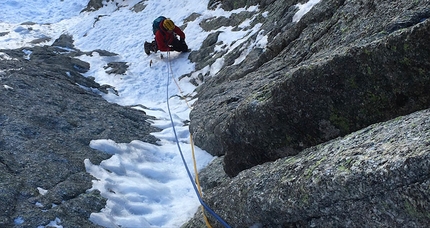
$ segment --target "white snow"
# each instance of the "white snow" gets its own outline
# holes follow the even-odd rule
[[[13,90],[13,88],[7,85],[3,85],[3,87],[7,90]]]
[[[47,190],[46,190],[40,187],[37,187],[37,189],[39,192],[39,194],[44,195],[49,191]]]
[[[90,221],[106,227],[178,227],[193,216],[199,205],[198,199],[182,162],[167,107],[168,98],[179,144],[189,168],[193,168],[189,128],[183,123],[189,119],[190,108],[195,100],[190,100],[195,88],[186,77],[179,81],[177,77],[194,71],[194,65],[187,60],[188,54],[173,53],[165,54],[163,59],[159,53],[148,56],[144,53],[144,41],[152,41],[152,20],[161,15],[171,18],[180,27],[191,13],[201,14],[195,21],[188,22],[184,30],[187,43],[191,49],[198,49],[209,33],[202,30],[199,24],[202,20],[214,17],[225,16],[242,11],[258,12],[258,6],[250,7],[227,12],[219,8],[212,10],[207,10],[208,0],[201,1],[195,0],[172,1],[168,0],[145,0],[146,9],[137,13],[130,10],[139,0],[129,0],[103,1],[106,7],[94,12],[80,12],[86,7],[88,0],[34,0],[30,1],[4,0],[0,4],[0,49],[10,49],[40,45],[50,45],[62,34],[72,34],[76,48],[85,51],[100,49],[120,54],[113,57],[104,57],[95,52],[90,56],[80,56],[82,60],[91,63],[91,68],[84,76],[93,76],[98,83],[112,85],[118,93],[101,94],[107,101],[141,110],[157,119],[149,122],[163,131],[151,133],[160,140],[157,146],[137,140],[127,143],[118,143],[110,139],[92,140],[89,146],[103,153],[112,154],[111,158],[96,165],[86,158],[84,162],[87,172],[97,178],[93,183],[92,189],[98,189],[107,200],[106,207],[99,212],[91,214]],[[267,37],[260,30],[261,24],[251,26],[252,18],[237,26],[242,29],[233,31],[231,27],[222,27],[217,30],[221,32],[216,50],[226,49],[230,52],[258,31],[257,39],[244,50],[234,64],[239,64],[256,47],[264,49],[267,43]],[[107,63],[113,61],[123,61],[128,63],[129,67],[125,75],[108,75],[103,68]],[[199,171],[215,158],[195,146],[195,155]],[[220,58],[213,64],[193,74],[210,72],[213,76],[223,67],[224,59]],[[295,18],[300,19],[317,1],[311,0],[307,4],[297,5],[300,9]],[[61,227],[61,218],[54,218],[47,227]],[[31,51],[23,50],[23,59],[31,59]],[[24,223],[24,218],[20,216],[14,219],[16,225]],[[33,44],[33,40],[48,37],[43,43]],[[13,60],[7,55],[0,52],[0,59]],[[47,190],[38,188],[39,194],[45,194]],[[6,89],[13,89],[7,85],[2,85]],[[1,71],[2,76],[9,71]],[[69,76],[71,72],[63,72]],[[86,90],[95,91],[91,87]],[[268,12],[262,12],[265,17]]]
[[[296,5],[299,9],[293,17],[293,22],[297,22],[308,12],[313,8],[313,6],[320,2],[320,0],[309,0],[308,2],[304,4],[300,4],[300,3]]]

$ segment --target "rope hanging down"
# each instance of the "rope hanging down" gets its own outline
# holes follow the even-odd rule
[[[193,140],[192,134],[190,132],[190,141],[192,156],[194,168],[195,178],[195,183],[197,184],[198,192],[201,198],[203,196],[199,180],[195,155],[194,145]],[[169,60],[168,62],[168,73],[174,81],[181,95],[181,96],[185,101],[190,110],[191,109],[192,109],[191,105],[188,102],[186,98],[177,81],[174,76],[172,66]],[[204,207],[203,209],[202,207],[202,212],[204,220],[206,224],[207,228],[212,228],[212,227],[205,213]],[[170,54],[168,51],[168,61],[170,57]]]
[[[168,75],[167,79],[166,90],[167,97],[166,98],[168,111],[172,127],[175,138],[176,144],[180,153],[183,163],[188,175],[200,203],[206,211],[207,211],[226,228],[230,228],[230,226],[218,215],[204,202],[198,189],[194,181],[190,171],[186,163],[182,150],[180,146],[172,116],[169,103],[169,91],[170,77],[171,75],[173,79],[173,72],[171,67],[170,58],[170,52],[167,52]],[[191,139],[191,144],[193,143]],[[206,218],[205,219],[207,222]]]

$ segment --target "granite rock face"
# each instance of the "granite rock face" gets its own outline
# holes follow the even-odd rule
[[[242,172],[234,178],[218,182],[216,187],[202,183],[206,187],[204,199],[208,205],[232,227],[428,227],[430,223],[430,201],[428,197],[430,193],[430,108],[385,122],[375,124],[348,135],[304,150],[297,155],[262,164]],[[201,173],[201,181],[214,180],[213,175],[219,171],[219,165],[215,164]],[[200,213],[184,227],[198,227],[204,224]],[[215,227],[222,227],[212,218],[210,223]]]
[[[293,21],[298,1],[262,1],[258,2],[250,1],[210,1],[209,7],[221,7],[227,10],[258,4],[262,15],[255,15],[250,24],[262,23],[260,34],[267,34],[268,44],[265,49],[255,48],[240,64],[232,64],[233,59],[249,46],[238,46],[234,53],[215,52],[213,46],[218,44],[217,32],[210,33],[201,50],[190,54],[190,59],[201,69],[215,62],[204,51],[209,51],[213,57],[223,57],[225,65],[215,76],[201,75],[197,101],[191,113],[190,129],[197,145],[212,154],[220,157],[199,174],[206,204],[232,227],[430,227],[430,202],[428,198],[430,186],[430,109],[430,50],[428,38],[430,34],[430,1],[401,1],[387,2],[340,0],[319,1],[300,21]],[[201,25],[203,29],[210,30],[208,23],[234,27],[236,15],[231,18],[212,18]],[[201,209],[184,227],[204,227],[203,215]],[[213,227],[223,226],[206,212]],[[248,44],[254,43],[256,36],[251,36]]]
[[[86,191],[92,187],[92,176],[85,172],[84,159],[89,159],[92,163],[97,164],[111,156],[93,149],[89,145],[91,140],[102,139],[111,139],[117,142],[127,142],[138,140],[155,143],[156,139],[148,133],[159,130],[152,127],[146,120],[151,117],[140,111],[110,103],[103,99],[100,94],[113,88],[96,83],[89,77],[81,76],[91,66],[73,56],[85,54],[74,48],[73,41],[65,34],[51,46],[27,48],[12,50],[0,50],[0,200],[0,227],[37,227],[59,218],[63,227],[97,227],[88,220],[91,213],[100,211],[105,206],[105,201],[97,191]],[[113,54],[99,50],[100,54]]]
[[[327,0],[317,4],[297,22],[293,22],[296,1],[278,1],[264,5],[260,12],[267,12],[267,17],[254,16],[256,22],[262,23],[261,33],[268,35],[268,45],[266,49],[254,49],[241,64],[228,65],[235,56],[225,56],[226,65],[213,78],[206,78],[204,83],[198,89],[199,98],[192,111],[190,129],[197,145],[216,156],[224,155],[224,168],[228,175],[235,176],[241,171],[262,163],[297,154],[304,149],[353,132],[375,123],[384,121],[430,107],[430,49],[427,41],[430,36],[430,7],[428,1],[402,1],[388,2]],[[216,44],[216,33],[214,33],[202,49],[210,49],[212,44]],[[238,47],[237,52],[241,52],[244,47]],[[190,53],[191,58],[200,54]],[[221,18],[219,24],[226,20]]]

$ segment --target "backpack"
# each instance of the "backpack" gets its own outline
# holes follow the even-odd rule
[[[167,18],[163,16],[160,16],[154,20],[153,23],[152,28],[153,26],[153,33],[155,36],[156,32],[161,28],[159,27],[161,22],[162,21]]]

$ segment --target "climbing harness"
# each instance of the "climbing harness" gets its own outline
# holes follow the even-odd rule
[[[178,84],[173,75],[173,71],[171,66],[170,57],[170,52],[167,52],[168,75],[167,80],[166,89],[167,99],[166,97],[168,111],[172,127],[175,138],[176,144],[180,153],[183,163],[196,194],[203,209],[203,213],[206,224],[209,228],[211,227],[207,218],[205,214],[205,210],[210,214],[226,228],[230,228],[230,226],[218,215],[204,202],[202,198],[202,194],[199,181],[198,182],[198,177],[195,158],[194,153],[194,147],[191,133],[190,135],[190,141],[192,149],[192,154],[194,165],[194,169],[196,177],[195,182],[186,163],[181,147],[180,147],[178,138],[172,116],[169,103],[169,93],[170,75],[174,79],[177,86],[180,92],[182,92]],[[197,186],[195,185],[197,181]],[[187,105],[189,106],[187,101]]]

